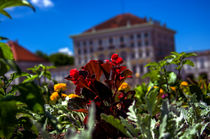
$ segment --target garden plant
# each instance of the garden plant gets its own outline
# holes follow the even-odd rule
[[[0,42],[0,138],[6,139],[13,138],[64,138],[69,139],[94,138],[124,138],[157,139],[171,139],[169,138],[179,139],[210,138],[210,84],[208,80],[201,78],[194,80],[184,80],[181,78],[182,70],[185,65],[194,66],[194,63],[187,58],[196,55],[193,53],[179,53],[173,52],[162,60],[157,62],[152,62],[146,65],[150,71],[141,78],[148,78],[148,82],[142,83],[133,88],[126,79],[132,78],[133,72],[123,65],[123,59],[116,53],[111,56],[111,58],[103,61],[99,60],[91,60],[85,65],[79,69],[69,69],[69,75],[67,75],[63,82],[69,81],[76,86],[75,91],[71,92],[67,90],[68,86],[64,83],[59,83],[51,78],[51,74],[48,69],[55,68],[50,66],[38,65],[27,70],[31,72],[22,72],[15,62],[11,49],[6,43]],[[32,5],[25,0],[0,0],[0,13],[12,18],[4,9],[8,7],[19,6],[28,6],[34,9]],[[18,79],[23,81],[19,83],[14,82]],[[1,37],[2,40],[7,38]]]

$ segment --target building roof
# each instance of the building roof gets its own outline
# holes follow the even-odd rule
[[[205,50],[203,51],[198,51],[194,52],[198,55],[196,56],[210,56],[210,50]]]
[[[15,61],[22,61],[37,62],[49,62],[39,57],[26,49],[19,45],[17,41],[8,41],[8,44],[11,48]]]
[[[117,28],[130,25],[142,24],[147,23],[147,22],[146,18],[140,18],[132,14],[128,13],[124,14],[121,14],[114,17],[106,21],[91,28],[85,31],[84,33],[88,33],[89,32],[102,30],[106,29],[110,29]]]

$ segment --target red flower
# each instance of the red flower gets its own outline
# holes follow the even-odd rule
[[[78,78],[79,75],[79,71],[77,69],[74,69],[70,70],[70,76],[73,78]]]
[[[119,100],[120,99],[124,97],[124,95],[121,91],[120,94],[118,96]]]
[[[123,63],[123,59],[122,58],[117,55],[119,54],[113,54],[111,58],[112,63],[115,65],[119,65]]]
[[[117,60],[118,56],[119,58],[118,54],[114,54],[111,56],[111,60]]]

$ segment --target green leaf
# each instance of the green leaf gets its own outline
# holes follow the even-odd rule
[[[17,112],[16,101],[0,101],[0,138],[10,138],[14,132],[16,127],[17,127],[17,123],[16,114]]]
[[[107,115],[103,113],[101,115],[101,119],[105,121],[113,126],[120,131],[122,132],[120,133],[122,133],[128,137],[131,137],[127,130],[126,130],[124,126],[119,119],[115,118],[111,115]]]
[[[0,42],[0,58],[2,58],[10,60],[14,60],[13,55],[13,54],[10,48],[7,44]]]
[[[5,8],[7,8],[19,6],[26,6],[32,8],[33,11],[35,11],[35,8],[26,0],[1,0],[0,3],[0,14],[2,14],[8,17],[8,18],[12,18],[5,10]]]
[[[194,64],[191,60],[187,59],[183,61],[183,65],[189,65],[193,67],[194,67]]]
[[[169,73],[168,85],[169,84],[174,84],[176,82],[177,76],[174,72],[173,72]]]
[[[166,131],[167,123],[167,115],[164,116],[159,128],[159,139],[161,139],[167,136],[168,135]]]
[[[146,97],[146,101],[147,109],[150,115],[152,116],[156,113],[153,112],[155,112],[157,107],[157,101],[158,103],[156,95],[157,97],[158,93],[157,89],[154,89],[152,90],[148,93]]]

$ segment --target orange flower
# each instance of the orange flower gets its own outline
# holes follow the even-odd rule
[[[176,87],[171,87],[173,86],[170,87],[172,91],[176,91]]]
[[[155,89],[159,87],[158,86],[154,86]]]
[[[56,101],[59,96],[58,92],[53,92],[50,97],[50,100],[54,101],[55,99]]]
[[[187,87],[188,86],[188,82],[184,81],[182,81],[180,85],[182,87]]]
[[[65,94],[62,93],[61,96],[65,98],[66,97],[69,95]]]
[[[75,94],[71,94],[67,96],[71,99],[76,97],[80,97],[79,96]]]
[[[159,91],[160,94],[163,94],[164,92],[163,88],[162,90],[161,88]]]
[[[59,84],[55,84],[54,87],[54,91],[58,92],[60,91],[64,91],[68,88],[66,88],[66,84],[64,83],[57,83]]]

